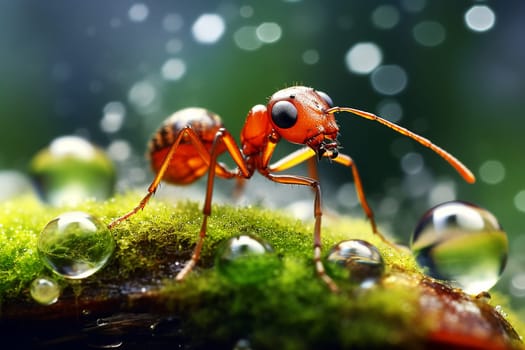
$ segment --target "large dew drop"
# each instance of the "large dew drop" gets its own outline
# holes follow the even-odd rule
[[[221,275],[233,282],[239,284],[251,284],[265,280],[274,275],[280,266],[280,262],[269,244],[257,238],[250,235],[242,235],[228,239],[219,246],[215,260],[216,267]]]
[[[371,244],[363,240],[353,239],[355,240],[347,240],[340,242],[331,248],[327,257],[327,261],[343,267],[348,273],[351,281],[359,284],[364,287],[372,285],[383,275],[384,269],[384,262],[377,248]]]
[[[443,280],[450,281],[452,285],[462,288],[466,293],[475,294],[487,291],[496,284],[505,267],[508,253],[508,242],[506,233],[502,230],[496,218],[488,211],[473,204],[457,201],[452,201],[438,205],[425,213],[416,228],[411,240],[411,248],[416,257],[418,264],[423,267],[429,276]]]
[[[104,200],[110,197],[114,192],[115,176],[115,167],[105,152],[82,138],[75,136],[62,136],[52,141],[49,146],[36,154],[31,163],[30,172],[37,191],[44,202],[57,206],[64,205],[74,205],[86,199]]]
[[[112,255],[115,247],[115,242],[112,235],[106,226],[90,215],[82,212],[68,212],[57,217],[48,223],[41,233],[38,242],[38,252],[43,262],[54,272],[66,278],[73,279],[80,279],[88,277],[100,270]]]

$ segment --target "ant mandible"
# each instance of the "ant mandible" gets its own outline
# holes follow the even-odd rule
[[[198,261],[207,229],[207,221],[211,213],[212,196],[215,177],[244,180],[250,179],[256,170],[270,180],[278,183],[308,186],[314,190],[314,260],[316,272],[332,291],[337,291],[338,287],[326,273],[322,262],[321,249],[321,219],[322,213],[320,184],[316,177],[277,174],[306,161],[311,162],[315,156],[319,159],[324,157],[351,168],[359,201],[371,224],[373,232],[388,242],[378,231],[372,210],[366,200],[360,176],[351,157],[339,152],[339,144],[337,140],[339,129],[335,119],[335,113],[346,112],[380,123],[410,138],[431,149],[443,158],[469,183],[475,182],[475,178],[469,169],[453,156],[427,139],[371,113],[348,107],[336,107],[329,96],[323,92],[302,86],[294,86],[278,91],[272,95],[267,105],[256,105],[248,113],[241,135],[241,149],[232,135],[225,129],[219,116],[203,108],[187,108],[179,111],[167,118],[149,143],[149,154],[152,168],[156,175],[149,187],[148,192],[136,207],[124,215],[112,221],[107,227],[111,228],[144,208],[157,189],[161,180],[176,184],[189,184],[208,173],[205,199],[203,209],[203,219],[198,240],[191,258],[175,278],[180,282],[193,269]],[[276,146],[281,139],[305,146],[274,163],[270,162]],[[228,153],[236,164],[236,169],[230,169],[217,160],[224,151]]]

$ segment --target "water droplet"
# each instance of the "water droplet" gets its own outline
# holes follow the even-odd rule
[[[343,241],[332,247],[327,256],[327,261],[332,262],[344,268],[348,271],[349,279],[353,282],[358,283],[362,286],[371,286],[383,275],[384,269],[384,262],[379,252],[376,247],[366,241],[356,239]]]
[[[358,74],[369,74],[381,64],[382,60],[382,53],[380,48],[375,43],[367,42],[362,42],[356,44],[350,48],[345,57],[345,62],[348,69],[352,72]]]
[[[420,266],[424,267],[429,275],[435,278],[449,281],[454,285],[464,289],[467,293],[474,294],[487,291],[495,285],[504,269],[508,253],[508,242],[506,233],[502,230],[495,216],[484,209],[469,203],[458,201],[451,201],[437,206],[427,211],[419,222],[413,234],[411,241],[411,248]]]
[[[106,263],[113,253],[115,246],[115,242],[111,233],[101,222],[87,213],[79,212],[67,212],[53,219],[45,227],[38,238],[38,249],[41,260],[54,272],[64,277],[72,279],[80,279],[88,277],[100,270]]]
[[[57,282],[50,278],[46,277],[39,277],[32,281],[30,288],[30,293],[32,298],[39,303],[43,305],[50,305],[54,303],[58,300],[61,291],[59,286]]]
[[[31,177],[40,196],[43,201],[55,206],[66,205],[74,205],[89,198],[93,198],[97,200],[103,200],[108,198],[114,193],[115,179],[115,166],[103,150],[93,145],[84,139],[76,136],[63,136],[52,141],[49,146],[36,154],[32,160],[30,168]]]
[[[192,27],[192,32],[194,37],[197,42],[205,44],[212,44],[217,42],[221,38],[224,33],[226,28],[224,20],[220,15],[208,13],[209,14],[203,14],[197,18]]]
[[[280,266],[280,262],[270,245],[262,240],[250,235],[241,235],[229,239],[221,244],[218,249],[215,261],[216,267],[220,273],[231,281],[240,284],[253,284],[270,278]]]
[[[485,5],[473,5],[465,14],[465,22],[468,28],[473,31],[478,32],[482,32],[490,30],[494,26],[496,18],[495,14],[491,8]]]

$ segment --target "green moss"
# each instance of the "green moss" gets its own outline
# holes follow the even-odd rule
[[[233,348],[232,342],[241,338],[249,339],[254,348],[304,349],[385,346],[411,346],[422,341],[432,324],[422,321],[418,304],[419,292],[416,286],[422,275],[411,254],[404,248],[395,249],[372,233],[367,221],[327,216],[323,222],[324,254],[334,244],[345,239],[364,239],[378,247],[386,265],[385,274],[390,277],[369,289],[358,288],[335,272],[334,277],[341,290],[338,294],[330,293],[326,285],[316,276],[312,259],[312,223],[307,223],[267,210],[255,207],[214,206],[208,225],[208,234],[199,266],[183,283],[176,283],[173,278],[176,271],[189,257],[202,223],[201,206],[193,202],[168,203],[153,199],[146,209],[114,228],[112,232],[117,242],[114,255],[106,267],[80,285],[96,290],[109,284],[113,285],[130,280],[156,290],[157,302],[164,305],[163,312],[182,317],[185,334],[195,340],[214,343],[219,347]],[[0,300],[5,305],[15,303],[30,303],[27,293],[31,281],[45,270],[36,249],[38,235],[48,221],[65,211],[86,211],[106,223],[135,206],[141,198],[136,194],[129,194],[104,202],[88,201],[78,206],[55,208],[45,206],[32,197],[19,198],[0,205]],[[215,252],[220,242],[239,234],[250,234],[269,242],[281,260],[270,277],[255,283],[238,283],[220,274],[213,266]],[[83,290],[76,284],[72,286],[78,298],[83,296]],[[406,276],[401,279],[394,278],[399,274]],[[68,286],[68,281],[61,280],[62,284]]]

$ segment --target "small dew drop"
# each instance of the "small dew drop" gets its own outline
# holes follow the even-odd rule
[[[487,160],[480,166],[479,173],[481,180],[488,184],[497,184],[503,181],[505,177],[505,168],[501,162],[496,160]]]
[[[463,288],[465,292],[475,295],[487,291],[495,285],[504,269],[508,253],[508,241],[506,233],[502,230],[496,218],[488,211],[473,204],[457,201],[452,201],[441,204],[427,211],[420,220],[412,236],[411,243],[411,248],[419,265],[424,268],[429,275],[435,278],[448,281],[455,286]]]
[[[370,42],[362,42],[356,44],[350,48],[345,57],[345,62],[348,69],[352,72],[358,74],[369,74],[381,64],[382,60],[382,52],[378,45],[374,43]]]
[[[176,81],[181,79],[185,75],[186,69],[186,63],[181,59],[175,58],[171,58],[166,61],[161,68],[161,72],[164,79],[172,81]]]
[[[32,298],[39,303],[43,305],[49,305],[53,304],[57,302],[60,295],[61,291],[60,287],[56,281],[50,278],[46,277],[39,277],[32,281],[30,288],[30,293]]]
[[[371,75],[371,82],[374,89],[378,92],[385,95],[394,95],[398,94],[403,91],[406,87],[408,80],[407,75],[404,69],[397,65],[383,65],[373,71]]]
[[[49,222],[39,235],[37,246],[40,258],[47,267],[60,276],[71,279],[82,279],[91,276],[104,266],[112,255],[115,247],[115,242],[111,233],[104,224],[89,214],[81,212],[68,212],[60,215]]]
[[[440,45],[445,40],[446,34],[445,28],[439,22],[431,21],[424,21],[417,24],[413,29],[412,33],[415,40],[420,44],[427,47],[434,47]]]
[[[379,5],[372,13],[372,22],[377,28],[382,29],[390,29],[394,27],[398,24],[400,20],[400,16],[399,11],[395,6],[389,5]]]
[[[309,65],[313,65],[319,62],[320,57],[318,51],[314,49],[310,49],[303,52],[302,57],[303,62]]]
[[[371,287],[374,283],[369,282],[374,282],[382,276],[384,271],[384,263],[380,253],[375,246],[363,240],[347,240],[338,243],[330,249],[327,257],[327,261],[345,269],[349,272],[349,279],[353,282],[358,283],[362,286]]]
[[[496,19],[495,14],[491,8],[485,5],[474,5],[466,12],[464,17],[467,27],[471,30],[475,32],[484,32],[490,30],[494,26]]]
[[[267,279],[274,275],[279,268],[280,262],[269,244],[260,239],[250,235],[241,235],[229,239],[222,243],[218,248],[215,260],[216,267],[221,275],[238,284],[253,284]]]
[[[214,44],[221,38],[225,31],[226,27],[225,23],[223,18],[217,14],[209,13],[205,13],[198,17],[196,21],[192,24],[192,33],[196,41],[203,44]]]
[[[136,3],[131,6],[128,12],[129,19],[133,22],[142,22],[146,20],[149,14],[149,10],[147,6],[145,4],[141,3]]]

